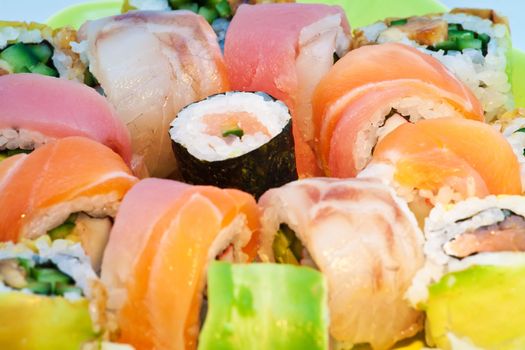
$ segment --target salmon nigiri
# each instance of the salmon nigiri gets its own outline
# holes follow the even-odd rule
[[[144,158],[145,165],[151,176],[165,177],[176,171],[176,164],[171,148],[171,143],[168,132],[169,124],[184,106],[213,94],[228,90],[228,82],[224,62],[213,30],[203,17],[188,11],[135,11],[126,14],[87,22],[80,28],[79,37],[83,41],[77,49],[84,49],[89,61],[90,71],[97,79],[117,113],[127,126],[131,134],[133,152]]]
[[[81,241],[94,266],[98,269],[104,247],[108,239],[113,217],[123,196],[137,181],[123,160],[108,147],[83,137],[67,137],[45,145],[37,149],[28,155],[24,154],[17,155],[0,162],[0,207],[10,209],[0,211],[0,241],[17,241],[23,238],[35,238],[47,234],[53,239],[72,239]]]
[[[102,143],[111,148],[116,152],[129,164],[131,160],[131,146],[129,133],[125,126],[118,118],[107,101],[93,89],[78,83],[61,79],[34,74],[13,74],[0,77],[0,153],[19,150],[29,151],[51,140],[69,136],[84,136]]]
[[[225,46],[225,60],[233,89],[245,91],[263,91],[286,103],[292,112],[297,166],[300,177],[320,174],[311,146],[313,139],[313,131],[311,98],[316,85],[333,64],[333,55],[342,56],[348,51],[351,39],[350,28],[343,10],[339,7],[319,4],[263,4],[255,6],[245,5],[240,6],[228,29]]]
[[[491,126],[477,121],[455,118],[443,118],[445,119],[423,120],[413,124],[404,124],[386,136],[377,145],[374,151],[373,162],[358,176],[363,177],[379,177],[397,187],[399,193],[404,195],[407,200],[417,203],[419,199],[425,199],[428,204],[456,202],[473,196],[484,197],[490,194],[521,194],[520,167],[511,147],[504,137]]]
[[[205,287],[207,264],[216,257],[233,261],[251,261],[256,253],[259,227],[257,206],[253,197],[241,191],[202,186],[192,186],[168,180],[146,179],[137,184],[126,196],[117,216],[110,240],[103,260],[102,279],[109,291],[109,307],[116,312],[122,341],[129,343],[137,349],[196,349],[199,330],[199,315]]]
[[[352,51],[337,62],[316,88],[313,100],[316,151],[327,174],[337,177],[353,177],[371,160],[371,154],[376,142],[401,124],[418,120],[448,117],[453,117],[484,120],[482,108],[472,93],[437,60],[410,47],[400,44],[383,44],[385,45],[366,46]]]

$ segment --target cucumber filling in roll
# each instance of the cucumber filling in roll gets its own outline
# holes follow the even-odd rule
[[[78,54],[74,53],[70,44],[76,40],[76,31],[70,28],[62,28],[54,30],[44,24],[16,22],[0,22],[0,75],[16,73],[32,73],[69,79],[83,82],[85,67]]]
[[[40,132],[14,128],[7,128],[3,129],[0,129],[0,161],[12,156],[23,153],[27,154],[39,147],[52,140],[51,138],[45,136]]]
[[[272,244],[272,249],[276,263],[296,265],[306,266],[318,269],[315,263],[306,249],[294,231],[287,225],[283,223],[279,227]]]
[[[0,51],[0,76],[4,70],[4,74],[15,73],[36,73],[51,76],[58,77],[58,72],[51,59],[54,49],[46,40],[37,44],[32,44],[18,43],[10,45]]]

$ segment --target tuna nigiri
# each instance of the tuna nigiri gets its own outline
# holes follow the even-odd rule
[[[224,64],[214,32],[204,18],[188,11],[156,12],[138,11],[88,22],[79,30],[79,38],[84,41],[76,48],[88,56],[90,71],[97,79],[121,120],[126,124],[131,134],[133,151],[144,158],[145,164],[151,176],[165,177],[176,171],[176,164],[171,148],[171,142],[168,132],[169,124],[183,107],[208,96],[229,89]]]
[[[376,181],[355,179],[343,180],[324,178],[298,180],[279,188],[269,190],[261,197],[259,204],[263,211],[260,257],[265,261],[306,265],[321,271],[327,279],[329,300],[331,336],[339,346],[334,348],[351,349],[355,344],[369,343],[373,349],[389,349],[396,341],[412,336],[422,328],[423,315],[411,307],[403,297],[416,272],[423,264],[423,236],[406,204],[388,187]]]
[[[404,124],[386,136],[375,148],[372,163],[358,176],[363,177],[378,177],[395,186],[400,194],[421,209],[440,203],[445,204],[462,200],[473,196],[484,197],[490,194],[521,194],[520,167],[511,147],[504,137],[491,126],[478,121],[456,118],[442,118],[444,119],[423,120],[413,124]]]
[[[371,160],[371,154],[376,142],[401,124],[418,120],[448,117],[456,117],[483,120],[483,111],[480,104],[469,90],[442,65],[439,61],[412,48],[401,44],[384,44],[386,45],[366,46],[352,51],[336,63],[316,88],[313,100],[316,150],[326,174],[337,177],[353,177]]]
[[[131,146],[129,134],[124,124],[117,118],[108,102],[94,90],[75,82],[33,74],[15,74],[0,76],[0,153],[15,153],[19,150],[29,151],[52,140],[69,136],[84,136],[104,144],[114,150],[129,164],[131,160]]]
[[[68,238],[81,241],[95,268],[99,268],[103,250],[108,238],[112,224],[111,217],[115,216],[120,200],[137,180],[120,157],[109,148],[89,139],[80,137],[67,137],[45,145],[28,155],[22,154],[14,156],[0,162],[0,207],[10,209],[0,211],[0,241],[17,241],[23,238],[34,238],[47,234],[53,239]]]
[[[242,262],[252,260],[255,255],[259,222],[257,206],[252,196],[237,190],[222,190],[214,187],[192,186],[168,180],[146,179],[135,186],[126,196],[120,208],[104,258],[102,269],[102,279],[109,291],[109,307],[115,311],[121,332],[121,340],[132,344],[137,350],[148,349],[195,349],[199,330],[199,316],[206,279],[206,270],[209,262],[219,256],[223,259]]]
[[[297,166],[300,176],[309,176],[320,173],[311,146],[314,135],[313,131],[311,98],[316,85],[333,64],[333,55],[342,56],[348,51],[351,39],[350,28],[343,11],[340,7],[317,4],[262,4],[257,6],[244,5],[240,6],[230,25],[226,38],[225,51],[225,58],[232,87],[237,90],[250,91],[263,91],[286,103],[292,112]]]

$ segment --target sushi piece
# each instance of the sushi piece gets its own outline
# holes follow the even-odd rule
[[[297,179],[291,118],[287,106],[264,93],[229,92],[224,94],[215,95],[186,107],[182,110],[171,124],[170,134],[173,142],[173,149],[180,168],[181,174],[185,182],[200,185],[212,185],[224,188],[237,188],[252,194],[257,198],[270,188],[280,186]]]
[[[242,350],[246,349],[257,350],[284,350],[295,349],[328,350],[328,315],[326,283],[321,273],[308,268],[288,265],[264,264],[240,264],[234,265],[223,262],[213,262],[208,271],[208,313],[199,340],[199,350]]]
[[[48,237],[43,236],[36,240],[17,244],[11,243],[0,243],[0,348],[12,350],[63,350],[78,349],[90,342],[94,343],[110,336],[110,328],[105,312],[105,289],[90,266],[89,259],[84,253],[80,244],[64,240],[51,241]]]
[[[319,168],[312,148],[314,136],[311,101],[314,89],[333,64],[335,55],[341,57],[348,51],[351,39],[350,28],[344,12],[340,7],[317,4],[263,4],[255,6],[245,5],[240,6],[228,29],[225,47],[225,60],[233,89],[244,91],[263,91],[286,103],[292,113],[297,168],[300,177],[304,177],[322,174]]]
[[[32,74],[17,74],[0,76],[0,155],[2,159],[8,156],[22,152],[26,153],[53,140],[69,136],[84,136],[104,144],[114,150],[129,164],[131,163],[131,145],[128,131],[123,123],[117,117],[106,100],[92,89],[77,83],[55,78]]]
[[[67,137],[45,145],[29,154],[19,154],[0,162],[0,207],[10,209],[0,211],[0,241],[19,241],[25,238],[33,239],[48,234],[52,240],[65,238],[81,242],[95,269],[99,269],[104,248],[108,240],[112,224],[112,220],[124,195],[137,181],[123,160],[107,147],[89,139],[80,137]]]
[[[115,109],[119,117],[127,126],[131,135],[133,153],[142,157],[150,176],[165,177],[177,171],[177,167],[171,148],[171,142],[168,131],[170,123],[184,106],[213,94],[229,90],[224,63],[213,31],[203,18],[188,11],[155,12],[137,11],[85,23],[79,31],[80,42],[76,48],[88,59],[91,73],[95,76],[108,99]]]
[[[80,82],[85,82],[86,67],[78,54],[74,52],[70,44],[76,40],[76,31],[70,28],[62,28],[54,30],[43,24],[35,23],[13,22],[0,21],[0,76],[15,73],[32,73],[63,78]]]
[[[200,322],[199,318],[206,282],[206,273],[209,262],[216,259],[238,262],[252,261],[257,250],[259,223],[258,209],[252,196],[234,189],[223,190],[206,186],[192,186],[173,181],[156,179],[147,179],[140,182],[126,195],[117,215],[108,246],[104,254],[101,277],[109,292],[108,306],[115,314],[121,333],[120,340],[131,344],[137,349],[196,349]]]
[[[463,343],[472,344],[473,348],[490,349],[519,349],[525,344],[524,327],[520,318],[525,307],[522,296],[525,291],[525,286],[522,281],[525,270],[525,197],[502,195],[483,198],[471,198],[451,206],[437,205],[431,212],[425,223],[425,253],[427,257],[427,263],[418,273],[407,295],[413,303],[427,312],[426,336],[428,341],[442,349],[460,349]]]
[[[481,102],[487,122],[499,117],[506,111],[513,108],[513,99],[510,83],[510,64],[509,57],[511,46],[509,25],[507,19],[493,10],[485,9],[454,9],[449,13],[403,18],[389,18],[383,21],[355,30],[354,48],[365,45],[397,42],[409,45],[437,59],[442,63],[472,91]]]
[[[261,248],[258,254],[263,261],[309,266],[322,272],[328,282],[328,290],[330,318],[330,332],[335,348],[347,349],[359,344],[367,343],[374,349],[390,349],[397,341],[413,336],[422,328],[423,314],[411,307],[404,296],[419,268],[423,266],[423,236],[413,215],[403,201],[395,195],[392,189],[376,181],[356,179],[343,180],[327,178],[297,180],[280,188],[270,190],[261,197],[259,204],[262,210]]]
[[[483,120],[483,113],[479,103],[466,86],[456,78],[437,60],[405,45],[397,44],[386,44],[364,47],[354,50],[338,61],[316,88],[313,99],[316,151],[326,175],[337,177],[353,177],[366,166],[371,159],[373,149],[379,140],[400,125],[424,119],[451,117]]]
[[[442,118],[444,119],[423,120],[413,124],[404,124],[389,134],[377,144],[374,151],[373,160],[358,176],[364,178],[368,177],[381,179],[386,183],[395,187],[398,194],[408,201],[420,220],[427,216],[430,209],[437,203],[447,204],[457,202],[472,197],[484,197],[491,194],[520,194],[522,188],[519,163],[509,144],[501,134],[491,126],[481,122],[457,118]]]

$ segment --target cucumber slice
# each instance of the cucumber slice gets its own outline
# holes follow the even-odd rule
[[[475,33],[471,31],[452,30],[448,30],[448,40],[460,40],[458,39],[470,40],[475,39]]]
[[[41,62],[40,62],[35,65],[29,68],[30,72],[33,73],[44,75],[48,76],[57,77],[59,76],[57,71],[54,69]]]
[[[25,45],[21,43],[17,43],[4,49],[0,54],[0,58],[8,63],[13,70],[14,73],[18,73],[25,72],[32,67],[39,63],[38,59]]]
[[[391,26],[396,26],[403,25],[407,24],[408,19],[400,19],[392,21],[390,23]]]
[[[482,43],[486,45],[487,44],[490,42],[490,36],[488,34],[482,33],[483,34],[478,34],[477,38],[482,41]]]
[[[200,6],[196,3],[191,3],[187,4],[183,4],[179,6],[179,9],[182,10],[187,10],[191,11],[195,13],[198,13],[199,7]]]
[[[53,51],[52,47],[48,44],[45,42],[41,42],[43,43],[37,44],[26,45],[26,46],[31,52],[39,61],[43,63],[47,63],[50,59],[52,57]]]
[[[189,4],[193,2],[190,0],[168,0],[169,5],[172,9],[176,10],[181,8],[179,7],[186,4]]]
[[[470,49],[482,49],[482,41],[478,39],[458,39],[456,42],[459,50]]]
[[[34,293],[35,294],[49,295],[50,294],[52,289],[50,283],[34,281],[30,281],[26,287],[28,289]]]
[[[52,287],[59,283],[65,284],[69,284],[74,281],[68,276],[55,268],[41,267],[36,267],[32,269],[33,278],[38,282],[43,282],[48,283],[52,285]]]
[[[456,42],[456,41],[451,40],[448,40],[438,43],[434,46],[436,50],[446,50],[444,51],[451,50],[457,50],[458,48]]]
[[[18,265],[24,269],[28,275],[31,273],[31,270],[34,266],[35,265],[33,260],[21,258],[18,258],[17,261],[18,261]]]
[[[231,135],[236,136],[240,138],[244,135],[244,131],[240,128],[236,127],[238,128],[234,128],[223,131],[222,134],[223,137],[226,137]]]
[[[215,9],[216,9],[220,17],[227,18],[228,18],[232,15],[232,11],[230,6],[227,0],[222,0],[217,4],[215,5]]]
[[[462,30],[464,29],[462,25],[457,23],[449,23],[448,25],[448,29],[451,30]]]
[[[7,154],[6,152],[7,157],[10,157],[19,154],[27,154],[31,153],[31,150],[18,149],[14,149],[12,150],[7,150]]]
[[[214,20],[219,17],[219,14],[215,8],[201,7],[200,7],[198,11],[198,14],[202,16],[210,23]]]

